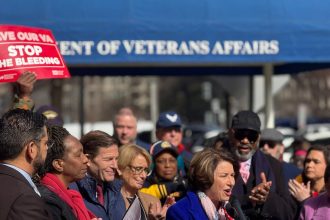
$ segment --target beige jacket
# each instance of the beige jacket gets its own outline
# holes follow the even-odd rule
[[[146,211],[146,214],[148,214],[149,208],[151,204],[154,204],[156,207],[157,203],[160,207],[161,205],[160,200],[157,198],[149,194],[144,193],[142,192],[138,192],[137,194],[142,203],[143,206],[145,211]],[[130,205],[127,199],[124,199],[126,208],[127,210],[129,206]]]

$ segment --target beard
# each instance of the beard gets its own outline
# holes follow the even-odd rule
[[[33,162],[32,165],[34,169],[34,173],[40,176],[42,176],[43,175],[45,171],[44,166],[44,160],[43,160],[41,155],[39,151],[38,154],[36,158]]]
[[[234,153],[237,157],[239,160],[239,161],[243,162],[248,160],[251,159],[254,154],[255,154],[256,150],[256,149],[249,145],[248,145],[250,149],[251,149],[249,153],[245,154],[240,153],[237,147],[236,149],[235,147],[234,152]]]

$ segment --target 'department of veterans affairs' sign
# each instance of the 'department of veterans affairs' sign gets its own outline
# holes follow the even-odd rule
[[[56,42],[50,30],[20,26],[6,25],[0,25],[0,82],[11,82],[16,81],[20,74],[26,71],[31,71],[36,73],[38,79],[53,78],[69,78],[70,75],[58,49],[56,45]]]

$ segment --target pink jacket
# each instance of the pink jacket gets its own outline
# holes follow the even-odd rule
[[[308,199],[304,204],[299,217],[300,220],[311,220],[311,219],[315,220],[328,219],[330,216],[330,198],[329,193],[325,192],[316,197]]]

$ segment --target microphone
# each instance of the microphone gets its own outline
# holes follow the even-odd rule
[[[243,212],[241,208],[241,207],[240,203],[238,199],[232,195],[230,198],[229,203],[228,201],[225,205],[225,209],[227,210],[227,213],[235,219],[244,220],[246,220],[245,214]]]

